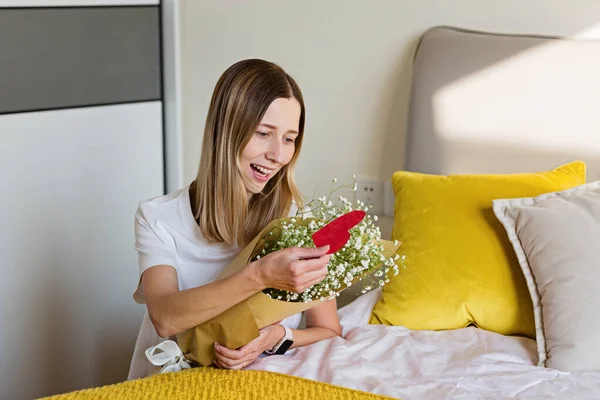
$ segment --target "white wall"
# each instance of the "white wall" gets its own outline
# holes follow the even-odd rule
[[[422,0],[418,2],[405,0],[307,0],[300,2],[273,0],[234,1],[211,1],[181,0],[181,70],[183,113],[183,175],[186,182],[195,177],[200,151],[204,120],[214,86],[220,74],[231,64],[243,58],[264,58],[278,63],[295,77],[303,90],[307,106],[307,130],[297,174],[298,182],[305,195],[311,195],[318,184],[319,190],[329,188],[329,178],[350,178],[351,174],[368,175],[389,179],[392,172],[403,167],[405,121],[411,74],[410,63],[419,36],[427,29],[436,25],[452,25],[465,28],[504,32],[561,35],[576,35],[584,32],[589,37],[600,37],[596,26],[600,26],[600,2],[596,0],[512,0],[498,1],[466,0]],[[384,234],[389,235],[392,219],[384,218],[380,222]]]
[[[0,211],[0,252],[3,258],[3,278],[0,282],[0,348],[4,349],[0,368],[0,399],[30,399],[90,387],[113,383],[126,379],[135,340],[144,308],[135,305],[132,296],[138,277],[133,232],[133,216],[140,199],[154,196],[162,190],[162,104],[156,101],[152,102],[0,115],[0,131],[3,135],[0,151],[0,186],[4,189]]]
[[[135,303],[132,296],[139,278],[134,233],[134,215],[139,201],[163,193],[163,105],[160,87],[159,1],[153,0],[0,0],[0,189],[0,254],[2,258],[0,288],[0,400],[15,400],[39,398],[69,391],[115,383],[126,379],[135,342],[145,308]],[[150,7],[112,7],[148,3]]]

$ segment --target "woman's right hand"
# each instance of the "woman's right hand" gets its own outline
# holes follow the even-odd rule
[[[255,262],[255,266],[258,278],[264,288],[274,288],[291,292],[300,293],[311,286],[318,283],[324,279],[327,273],[327,267],[330,257],[327,253],[329,246],[324,246],[319,248],[307,248],[293,247],[280,250],[274,252],[266,255]]]

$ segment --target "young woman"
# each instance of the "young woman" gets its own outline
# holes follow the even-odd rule
[[[137,340],[129,375],[130,379],[149,375],[154,368],[143,355],[146,349],[210,319],[243,300],[268,287],[300,292],[322,280],[326,276],[328,259],[327,248],[291,248],[272,253],[248,265],[241,271],[223,280],[214,280],[247,243],[272,220],[292,214],[293,201],[301,205],[301,198],[294,181],[294,167],[300,152],[304,131],[305,108],[301,92],[295,81],[277,65],[263,60],[243,60],[229,67],[220,78],[215,88],[206,120],[200,163],[196,179],[189,185],[173,193],[141,202],[135,217],[136,248],[139,255],[140,281],[134,297],[138,303],[146,303],[147,308]],[[305,312],[307,329],[298,330],[301,315],[296,315],[261,330],[260,336],[240,349],[229,349],[215,343],[216,365],[222,368],[241,369],[249,365],[261,354],[283,349],[293,342],[291,347],[300,347],[341,334],[335,298]]]

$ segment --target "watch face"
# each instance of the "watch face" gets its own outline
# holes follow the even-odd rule
[[[286,339],[275,353],[276,354],[283,354],[290,348],[293,343],[293,341],[288,339]]]

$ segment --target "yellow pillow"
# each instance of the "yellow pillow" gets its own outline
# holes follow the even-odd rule
[[[532,301],[516,257],[502,225],[495,217],[492,210],[492,200],[503,198],[533,197],[543,193],[568,189],[585,183],[586,163],[575,161],[548,172],[516,174],[458,175],[443,176],[400,171],[395,173],[392,180],[395,196],[395,218],[392,238],[402,242],[399,252],[406,256],[404,269],[384,287],[382,299],[375,305],[369,323],[402,326],[416,330],[442,330],[462,328],[472,324],[486,330],[508,335],[523,335],[534,338],[535,332]]]

